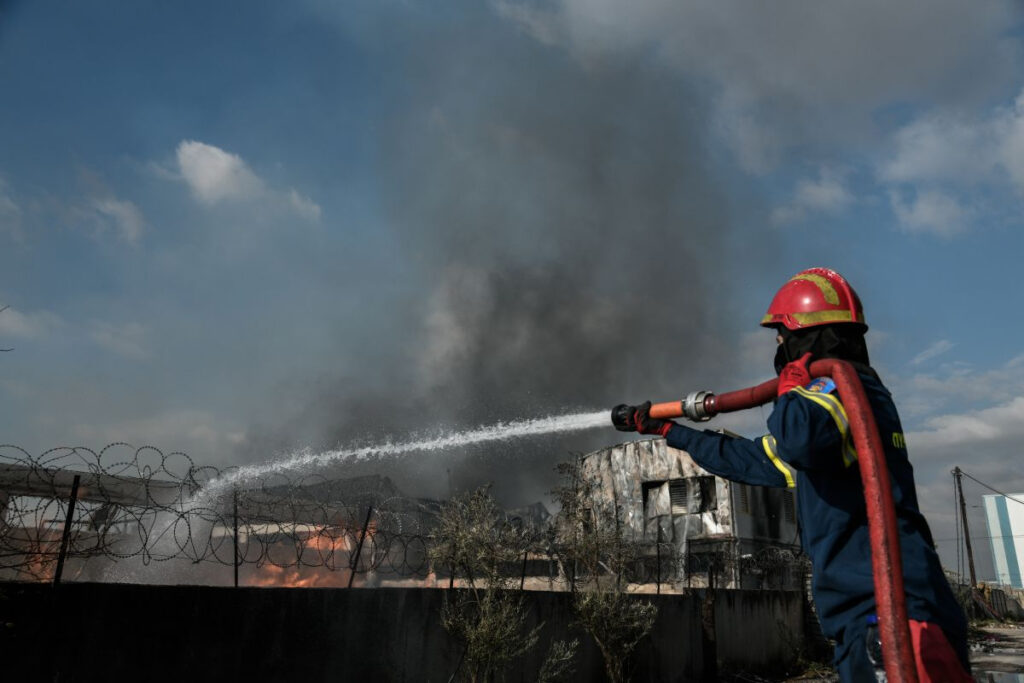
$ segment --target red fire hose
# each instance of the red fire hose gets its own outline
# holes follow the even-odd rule
[[[918,681],[907,616],[898,531],[889,475],[880,436],[863,387],[853,367],[844,360],[827,359],[813,362],[809,369],[813,377],[829,376],[835,382],[841,401],[846,409],[863,482],[872,553],[872,562],[879,630],[883,648],[884,665],[888,680],[901,683],[914,683]],[[662,419],[681,417],[703,420],[720,413],[737,411],[763,405],[776,397],[778,379],[773,379],[756,386],[719,395],[697,391],[681,401],[656,404],[651,407],[650,416]]]

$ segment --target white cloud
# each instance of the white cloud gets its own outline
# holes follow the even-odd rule
[[[912,232],[930,232],[947,237],[964,231],[975,214],[956,199],[967,187],[982,185],[992,188],[1010,188],[1024,196],[1024,92],[1009,106],[996,107],[979,116],[971,117],[949,112],[932,113],[908,124],[895,133],[893,154],[877,166],[877,177],[889,187],[893,209],[905,229]],[[911,203],[903,197],[910,190],[917,195]]]
[[[283,191],[273,189],[249,167],[241,157],[212,145],[192,140],[184,140],[178,146],[176,154],[180,178],[184,180],[197,200],[206,205],[248,202],[255,203],[256,207],[282,209],[295,214],[310,222],[319,222],[322,212],[321,207],[311,199],[294,188]],[[166,177],[166,172],[157,172]]]
[[[989,177],[996,167],[997,140],[992,127],[984,123],[959,120],[941,116],[920,119],[900,129],[894,136],[894,155],[881,164],[878,173],[883,181],[891,183],[919,183],[925,181],[959,181],[974,183]]]
[[[931,372],[917,372],[909,376],[892,375],[891,384],[902,414],[907,418],[920,418],[959,408],[964,405],[985,406],[1008,402],[1019,396],[1024,396],[1024,354],[990,370],[979,370],[971,365],[961,362],[944,363]]]
[[[1024,143],[1024,93],[1012,107],[998,107],[979,117],[967,118],[941,114],[932,114],[917,120],[900,129],[894,136],[894,154],[879,166],[878,175],[882,181],[893,183],[952,182],[971,184],[996,180],[1001,172],[1024,187],[1024,176],[1016,176],[1018,164],[1022,163],[1016,153]]]
[[[149,352],[146,347],[147,333],[143,326],[137,323],[128,323],[121,325],[116,325],[100,321],[93,321],[90,326],[90,337],[98,346],[123,357],[134,359],[143,359],[149,357]]]
[[[1001,141],[999,148],[1000,154],[1000,161],[1006,169],[1018,192],[1024,194],[1024,91],[1016,99],[1013,109],[1007,112],[996,125]]]
[[[957,200],[938,190],[919,191],[910,202],[905,201],[899,192],[894,190],[890,192],[891,205],[903,229],[911,233],[928,233],[947,238],[960,234],[966,230],[973,214],[970,210],[962,206]]]
[[[93,199],[92,206],[97,215],[97,221],[102,231],[111,226],[122,241],[131,244],[137,244],[144,230],[146,223],[142,213],[133,202],[108,197],[101,199]]]
[[[947,352],[956,346],[956,345],[945,338],[934,343],[914,357],[910,362],[913,365],[918,365],[924,362]]]
[[[242,200],[258,196],[263,191],[263,183],[248,167],[241,157],[205,143],[185,139],[179,144],[176,154],[180,172],[193,194],[199,201],[210,204],[228,200]]]
[[[24,237],[22,222],[22,210],[11,194],[5,181],[0,178],[0,234],[6,234],[17,242],[23,241]]]
[[[908,443],[912,443],[915,447],[945,452],[960,451],[966,447],[973,449],[983,448],[985,442],[1004,440],[1020,441],[1024,436],[1024,397],[1019,396],[998,405],[981,410],[958,414],[949,414],[932,417],[926,421],[924,429],[908,433]]]
[[[803,179],[797,183],[792,202],[788,205],[775,210],[772,217],[774,224],[782,224],[798,222],[804,220],[808,214],[818,213],[833,214],[838,213],[853,203],[854,199],[846,187],[840,174],[831,169],[822,169],[817,179]]]
[[[0,312],[0,340],[5,340],[10,338],[33,339],[43,338],[63,325],[62,320],[56,315],[47,311],[37,311],[29,313],[24,313],[14,308],[9,307]],[[0,346],[6,346],[6,341],[0,341]]]
[[[545,45],[556,45],[561,38],[562,27],[558,15],[552,11],[507,0],[493,0],[492,5],[499,15],[517,24],[527,33],[539,42]]]
[[[321,216],[321,207],[306,196],[299,194],[295,189],[291,189],[288,193],[288,199],[293,209],[301,216],[312,222],[318,222]]]

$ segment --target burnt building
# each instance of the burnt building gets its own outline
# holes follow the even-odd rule
[[[792,491],[737,483],[718,477],[701,468],[686,452],[669,447],[662,438],[616,445],[581,456],[580,472],[592,485],[592,495],[601,499],[595,509],[613,510],[627,538],[641,543],[647,555],[657,555],[660,581],[668,578],[679,587],[714,585],[727,588],[801,588],[806,567],[799,548],[795,495]]]

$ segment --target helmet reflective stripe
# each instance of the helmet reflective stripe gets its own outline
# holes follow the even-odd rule
[[[849,427],[849,421],[844,407],[836,397],[830,394],[810,391],[802,387],[796,387],[790,391],[817,404],[823,408],[831,415],[842,438],[842,448],[844,464],[847,468],[857,460],[857,454],[854,448]]]
[[[827,303],[838,306],[840,303],[839,296],[832,284],[823,276],[812,273],[805,272],[796,275],[789,281],[802,280],[810,281],[819,287]]]
[[[795,488],[796,484],[792,469],[779,458],[777,454],[777,444],[774,436],[770,435],[764,435],[760,440],[763,448],[769,459],[772,463],[783,475],[786,482],[787,488]]]
[[[865,323],[864,315],[858,310],[856,320],[852,320],[850,311],[836,310],[834,311],[821,311],[809,313],[792,313],[788,316],[797,321],[802,327],[839,322],[852,322]],[[774,322],[774,315],[768,314],[762,318],[761,324],[764,325]]]

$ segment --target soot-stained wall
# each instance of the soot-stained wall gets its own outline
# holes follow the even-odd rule
[[[269,681],[448,681],[460,660],[462,649],[440,626],[440,611],[447,591],[427,589],[282,589],[150,586],[106,584],[64,584],[55,590],[48,585],[0,583],[0,650],[5,681]],[[633,658],[633,681],[691,681],[703,678],[708,640],[714,641],[722,668],[762,673],[781,670],[794,659],[793,644],[802,641],[801,594],[758,591],[717,591],[714,602],[715,628],[711,634],[702,627],[703,593],[642,597],[656,602],[659,612],[653,633],[639,645]],[[534,681],[550,641],[578,636],[581,643],[572,680],[604,681],[602,657],[592,639],[572,627],[571,594],[539,592],[525,594],[533,625],[544,623],[539,646],[508,670],[505,681]]]
[[[752,581],[744,575],[742,559],[773,549],[785,550],[796,564],[799,546],[794,495],[788,490],[734,483],[704,470],[684,451],[669,447],[664,439],[649,439],[623,443],[587,454],[581,458],[581,475],[594,484],[594,496],[602,503],[614,506],[616,520],[628,538],[651,544],[655,542],[670,544],[675,549],[677,573],[674,580],[687,587],[701,585],[704,580],[689,570],[705,565],[700,557],[709,553],[724,554],[718,576],[719,585],[731,588],[755,587],[764,581]],[[802,584],[798,566],[783,578],[767,582],[770,587],[799,588]]]

